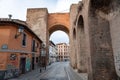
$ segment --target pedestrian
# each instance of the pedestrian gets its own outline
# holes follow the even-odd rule
[[[46,64],[45,66],[45,71],[46,69]]]
[[[42,71],[41,66],[40,68],[40,74]]]
[[[42,68],[41,70],[42,64],[40,60],[40,73],[42,72]]]

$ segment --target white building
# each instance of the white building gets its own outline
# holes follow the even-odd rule
[[[55,44],[51,41],[49,41],[49,62],[50,64],[54,62],[56,62],[57,58],[57,48]]]
[[[57,45],[58,53],[58,57],[59,61],[65,61],[69,60],[69,45],[65,43],[60,43],[58,44]]]

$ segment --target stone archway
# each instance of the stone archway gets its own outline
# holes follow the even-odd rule
[[[63,25],[59,24],[55,24],[57,25],[54,25],[48,29],[49,33],[49,36],[54,32],[58,30],[64,31],[69,37],[69,29]],[[59,36],[59,35],[58,34],[58,36]]]
[[[52,13],[48,15],[48,33],[47,40],[49,40],[50,35],[55,31],[59,30],[63,31],[67,34],[68,34],[69,37],[69,32],[70,28],[69,24],[70,26],[69,19],[69,13]]]
[[[48,52],[49,44],[49,37],[51,34],[53,32],[57,30],[61,30],[65,32],[69,35],[70,25],[69,13],[48,13],[48,12],[47,8],[30,8],[32,9],[28,9],[27,12],[27,21],[26,21],[27,23],[30,27],[39,37],[43,42],[46,46],[46,53],[47,55],[46,55],[48,58],[48,53],[50,52]]]
[[[48,15],[48,33],[47,40],[49,40],[50,35],[54,32],[58,30],[64,31],[67,35],[68,34],[69,37],[69,32],[70,28],[69,23],[69,13],[52,13]],[[59,36],[59,35],[58,34],[58,36]]]
[[[47,41],[48,39],[47,44],[49,41],[50,37],[53,32],[60,30],[64,32],[68,35],[70,41],[69,30],[70,30],[69,21],[69,14],[67,13],[52,13],[48,15],[48,32]],[[61,35],[60,33],[58,36]],[[48,45],[49,45],[49,44],[48,43]]]
[[[60,30],[64,32],[69,36],[69,29],[70,31],[69,27],[70,29],[69,22],[69,14],[67,13],[52,13],[48,15],[48,30],[47,39],[47,43],[48,43],[49,43],[49,39],[52,33],[56,31]],[[48,45],[49,45],[49,44],[46,44]],[[59,36],[59,35],[58,34],[58,36]]]
[[[54,30],[58,30],[56,29],[61,30],[62,30],[69,34],[70,27],[69,18],[69,13],[52,13],[48,15],[48,30],[51,34],[51,29],[53,31]],[[57,25],[57,26],[56,27],[56,25]]]

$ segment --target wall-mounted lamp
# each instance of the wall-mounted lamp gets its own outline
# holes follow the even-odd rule
[[[41,56],[46,56],[46,47],[44,43],[42,43],[41,48]]]
[[[43,43],[42,42],[42,47],[45,48],[45,44]]]
[[[24,31],[24,27],[23,26],[19,26],[17,34],[15,35],[15,39],[21,35]]]

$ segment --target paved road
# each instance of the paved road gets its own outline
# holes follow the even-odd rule
[[[55,63],[53,67],[50,68],[52,69],[50,69],[44,73],[40,76],[40,80],[68,80],[67,73],[66,75],[65,67],[69,66],[68,65],[68,63],[62,62],[57,62],[59,63]]]
[[[47,70],[46,70],[41,73],[40,74],[39,69],[35,71],[29,73],[21,76],[17,78],[13,79],[9,79],[12,80],[69,80],[69,78],[67,77],[69,77],[67,73],[66,69],[69,65],[69,63],[67,62],[57,62],[55,63],[54,63],[50,66],[47,67]]]

